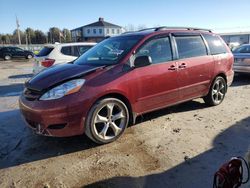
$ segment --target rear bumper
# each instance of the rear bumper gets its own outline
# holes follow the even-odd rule
[[[231,71],[227,73],[227,84],[228,88],[232,83],[234,78],[234,71]]]
[[[64,137],[70,136],[79,135],[83,134],[84,128],[85,116],[87,112],[83,107],[83,103],[77,103],[79,104],[73,102],[69,99],[65,100],[65,99],[60,100],[48,101],[29,101],[22,95],[19,100],[19,104],[20,110],[28,126],[33,129],[35,133],[47,136]]]

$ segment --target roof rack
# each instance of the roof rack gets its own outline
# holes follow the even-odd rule
[[[182,30],[197,31],[204,31],[212,33],[212,30],[208,29],[201,28],[187,27],[172,27],[163,26],[159,27],[147,28],[136,31],[130,31],[122,33],[123,34],[127,34],[137,32],[149,31],[151,30],[155,31],[170,30]]]
[[[200,28],[186,27],[172,27],[162,26],[160,27],[149,28],[145,29],[139,30],[139,32],[143,31],[152,30],[156,31],[167,30],[184,30],[182,29],[189,30],[198,31],[202,31],[213,32],[209,29]]]

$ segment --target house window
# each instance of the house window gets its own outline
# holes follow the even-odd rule
[[[96,34],[96,29],[93,29],[93,33]]]
[[[120,33],[118,28],[117,30],[117,34],[119,34]]]
[[[102,29],[99,29],[99,34],[102,34]]]
[[[112,34],[115,34],[115,29],[112,29]]]
[[[87,29],[87,33],[90,34],[90,29]]]
[[[105,30],[107,31],[107,34],[109,34],[109,29]]]

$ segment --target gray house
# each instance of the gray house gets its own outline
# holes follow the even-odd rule
[[[71,30],[71,34],[72,40],[73,42],[84,41],[90,41],[99,42],[107,37],[112,36],[118,35],[122,33],[123,32],[123,28],[120,26],[104,21],[104,19],[102,18],[98,18],[100,19],[96,22]]]

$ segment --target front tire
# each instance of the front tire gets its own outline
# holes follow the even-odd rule
[[[114,141],[120,137],[126,128],[128,124],[129,120],[129,114],[127,106],[120,100],[115,98],[106,98],[101,100],[100,100],[95,103],[90,110],[87,117],[85,125],[85,133],[90,139],[99,144],[106,144]]]
[[[210,106],[215,106],[221,104],[225,97],[225,95],[227,91],[227,86],[226,82],[224,78],[220,76],[218,76],[214,81],[207,96],[206,95],[203,99],[207,105],[208,104]]]
[[[30,59],[34,57],[30,54],[26,56],[26,59]]]

